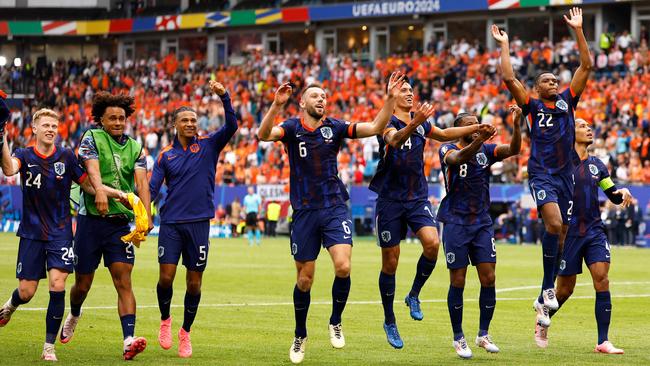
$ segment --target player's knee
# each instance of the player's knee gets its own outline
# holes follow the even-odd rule
[[[423,246],[423,255],[429,260],[434,260],[437,258],[439,246],[439,242],[438,241],[434,241],[432,240],[427,244]]]
[[[560,235],[562,232],[562,227],[563,223],[561,217],[551,217],[546,220],[545,218],[545,230],[550,234],[556,235]]]
[[[396,258],[395,259],[391,258],[391,259],[385,261],[382,265],[382,272],[389,275],[395,275],[398,263],[398,262]]]
[[[450,282],[451,286],[458,288],[464,288],[465,286],[465,276],[461,274],[455,274],[450,277]]]
[[[173,284],[174,276],[168,274],[162,273],[160,273],[158,285],[163,288],[168,288],[172,286]]]
[[[49,287],[50,291],[54,291],[58,292],[66,290],[65,289],[65,279],[59,279],[51,281]]]
[[[610,290],[609,289],[609,280],[607,275],[602,275],[598,276],[594,276],[593,280],[594,288],[597,292],[606,291]]]
[[[311,289],[313,282],[313,275],[301,274],[298,277],[297,281],[297,285],[300,290],[304,292],[304,291],[308,291]]]
[[[24,287],[26,288],[19,288],[19,298],[25,302],[29,302],[34,296],[36,291],[36,288],[28,287]]]
[[[351,268],[350,261],[342,261],[344,262],[336,263],[335,270],[335,274],[337,277],[344,278],[349,276],[350,274]]]
[[[188,279],[186,284],[187,286],[187,292],[193,295],[197,295],[201,292],[201,288],[202,282],[200,279]]]
[[[480,277],[480,282],[482,287],[494,287],[495,285],[495,275],[494,271],[489,273],[481,274]]]
[[[131,279],[127,276],[120,276],[118,277],[114,277],[113,279],[114,285],[117,291],[121,293],[124,292],[130,292],[131,290]]]

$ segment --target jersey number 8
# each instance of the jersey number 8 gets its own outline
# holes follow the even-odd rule
[[[467,175],[467,171],[468,167],[466,163],[461,165],[460,165],[459,169],[459,173],[460,177],[466,177]]]

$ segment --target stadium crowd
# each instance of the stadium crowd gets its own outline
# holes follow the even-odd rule
[[[208,80],[214,79],[224,82],[230,91],[240,126],[239,132],[222,153],[216,177],[217,183],[234,184],[287,183],[290,169],[279,144],[259,142],[255,134],[261,118],[272,101],[275,88],[282,82],[292,81],[296,95],[304,85],[319,81],[329,90],[328,113],[352,121],[370,121],[382,104],[385,77],[393,70],[400,68],[407,72],[418,100],[433,102],[436,107],[435,124],[447,128],[458,111],[469,111],[480,115],[483,123],[492,123],[498,128],[497,143],[509,141],[512,125],[507,112],[510,96],[498,76],[498,50],[488,51],[477,42],[462,40],[433,42],[429,52],[394,55],[369,63],[360,62],[351,55],[341,54],[322,55],[315,49],[277,54],[252,51],[236,65],[212,69],[205,66],[204,57],[199,53],[179,58],[172,54],[161,59],[153,58],[118,63],[110,60],[86,59],[33,63],[26,59],[20,67],[8,66],[0,69],[0,88],[10,92],[33,92],[35,97],[13,112],[7,131],[10,140],[19,147],[32,143],[31,114],[41,105],[53,106],[64,117],[58,128],[63,145],[76,147],[82,132],[92,124],[90,103],[95,92],[101,90],[129,93],[135,97],[136,111],[127,132],[146,146],[150,166],[161,149],[173,138],[170,121],[172,111],[180,105],[190,105],[198,111],[200,128],[206,133],[224,124],[222,104],[207,91]],[[645,39],[638,44],[624,32],[606,48],[594,52],[596,69],[575,115],[592,123],[596,134],[594,153],[607,164],[617,182],[650,184],[650,99],[642,97],[650,94],[650,53]],[[523,42],[515,37],[512,41],[512,63],[520,78],[531,86],[535,75],[542,70],[552,70],[566,87],[578,62],[576,44],[570,37],[553,44],[545,40],[538,42]],[[365,185],[375,172],[378,156],[378,143],[374,137],[358,141],[348,141],[339,156],[339,170],[344,183]],[[504,183],[522,182],[526,177],[526,163],[529,146],[525,137],[521,154],[493,167],[493,181]],[[439,144],[431,140],[425,152],[425,173],[431,182],[439,181],[440,163],[437,152]],[[294,99],[282,117],[298,114],[298,106]],[[5,184],[15,181],[2,177]]]

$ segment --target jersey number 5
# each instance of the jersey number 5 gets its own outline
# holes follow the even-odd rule
[[[537,113],[538,118],[539,116],[538,122],[538,126],[541,128],[546,128],[553,127],[552,118],[552,114],[548,114],[539,112],[541,113]]]

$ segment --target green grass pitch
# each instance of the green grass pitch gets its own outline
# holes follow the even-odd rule
[[[650,364],[645,338],[650,330],[650,279],[647,265],[650,261],[650,250],[613,247],[610,277],[613,306],[610,340],[627,352],[623,356],[594,354],[593,349],[597,339],[594,311],[594,293],[588,271],[580,276],[574,296],[553,319],[549,334],[549,346],[545,351],[536,347],[533,337],[535,316],[531,306],[541,280],[541,247],[498,245],[497,305],[490,332],[502,352],[490,355],[472,344],[478,325],[478,279],[474,270],[470,268],[465,295],[464,331],[472,346],[474,357],[471,361],[459,360],[451,345],[451,332],[446,304],[448,274],[441,252],[438,265],[422,292],[424,321],[412,321],[402,300],[409,289],[421,249],[419,244],[402,244],[402,252],[397,276],[396,317],[406,347],[398,351],[388,345],[382,327],[383,316],[377,284],[381,253],[372,239],[356,239],[352,260],[352,287],[343,322],[347,345],[343,350],[335,350],[329,344],[327,326],[331,305],[332,264],[326,252],[322,250],[317,266],[308,324],[309,337],[304,365],[420,365],[464,363],[510,365]],[[211,240],[210,257],[204,279],[202,301],[192,332],[194,354],[191,360],[178,359],[176,333],[182,321],[182,306],[184,291],[184,270],[179,269],[172,310],[175,343],[171,350],[163,351],[157,343],[159,319],[155,290],[158,273],[156,251],[157,238],[152,237],[138,250],[133,280],[138,306],[136,334],[148,338],[148,349],[133,362],[140,365],[192,364],[197,365],[289,365],[288,352],[293,336],[292,288],[296,277],[287,238],[265,239],[260,247],[249,247],[243,239]],[[100,266],[73,341],[66,345],[57,344],[57,354],[61,364],[110,365],[121,363],[122,341],[116,306],[117,297],[106,269]],[[34,299],[15,313],[10,323],[0,330],[1,365],[38,364],[44,336],[44,317],[48,299],[47,284],[43,281]],[[0,234],[0,300],[5,301],[16,286],[14,275],[18,239],[11,234]],[[73,281],[68,278],[68,291]]]

